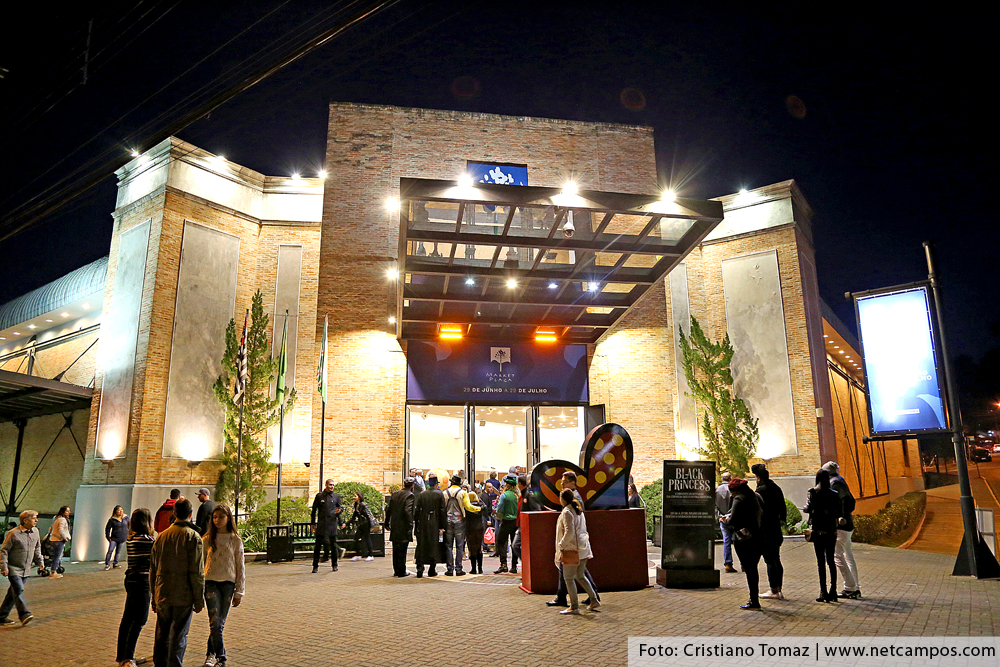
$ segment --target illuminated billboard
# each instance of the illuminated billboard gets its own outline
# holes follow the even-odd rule
[[[941,384],[939,380],[931,314],[926,286],[881,293],[857,298],[856,305],[869,401],[869,419],[872,435],[888,435],[947,431],[947,424]]]

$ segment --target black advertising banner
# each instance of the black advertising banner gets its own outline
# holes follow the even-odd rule
[[[694,461],[668,460],[664,462],[661,526],[662,530],[661,568],[666,569],[714,569],[715,537],[715,461]]]
[[[503,343],[497,344],[468,341],[438,342],[411,340],[407,346],[407,401],[433,403],[479,403],[484,404],[507,403],[577,404],[588,403],[588,380],[586,346],[539,343]]]

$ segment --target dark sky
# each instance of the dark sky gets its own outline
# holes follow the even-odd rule
[[[978,356],[999,343],[989,330],[1000,314],[994,266],[1000,232],[986,198],[988,161],[996,142],[986,123],[991,37],[988,22],[931,13],[883,11],[873,2],[858,11],[831,5],[815,11],[802,3],[765,9],[716,3],[661,4],[661,9],[620,7],[627,3],[403,2],[378,14],[177,133],[179,137],[265,174],[312,173],[324,158],[328,101],[358,102],[653,125],[661,178],[687,196],[711,197],[794,178],[815,210],[814,229],[822,296],[852,328],[854,313],[842,294],[926,278],[921,241],[936,241],[944,286],[951,353]],[[126,143],[152,136],[198,104],[197,91],[218,92],[232,85],[241,67],[259,65],[332,16],[330,2],[197,3],[153,0],[141,3],[108,3],[59,15],[49,7],[6,22],[0,65],[10,70],[0,82],[1,227],[15,208],[68,174],[104,164],[105,181],[15,238],[0,243],[0,303],[108,253],[115,188],[112,170],[127,162]],[[87,84],[81,85],[87,25],[93,19]]]

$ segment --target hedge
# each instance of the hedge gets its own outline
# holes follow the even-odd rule
[[[646,529],[647,537],[651,539],[653,535],[653,522],[654,516],[659,516],[662,511],[662,477],[643,487],[639,492],[640,496],[646,505]]]
[[[238,526],[238,530],[244,542],[245,552],[262,552],[266,550],[266,526],[275,525],[278,501],[274,500],[259,507],[252,513],[250,517]],[[310,505],[305,498],[282,497],[282,517],[283,525],[298,522],[308,522],[310,518]]]
[[[923,516],[926,505],[926,493],[919,491],[914,491],[901,496],[873,515],[854,515],[854,531],[852,540],[856,542],[875,543],[893,538],[911,534],[916,528]]]

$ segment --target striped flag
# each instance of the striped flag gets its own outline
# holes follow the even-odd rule
[[[288,316],[288,311],[286,311],[279,358],[278,374],[275,393],[275,397],[281,406],[285,403],[286,396],[287,350]]]
[[[328,383],[327,360],[328,320],[328,313],[325,318],[323,334],[317,372],[317,379],[318,391],[321,395],[323,404],[327,402],[327,389]]]
[[[233,402],[239,404],[245,392],[249,376],[247,344],[247,333],[249,310],[248,308],[245,317],[245,321],[236,361],[236,378]]]

